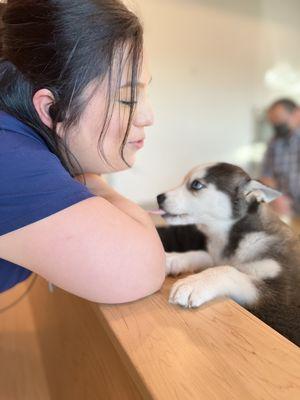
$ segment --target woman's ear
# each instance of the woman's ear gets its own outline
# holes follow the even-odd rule
[[[47,89],[40,89],[34,94],[33,99],[33,103],[36,110],[42,122],[51,129],[53,126],[53,122],[51,116],[50,108],[54,103],[55,100],[53,94]]]

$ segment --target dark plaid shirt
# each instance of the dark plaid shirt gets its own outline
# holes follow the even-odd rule
[[[276,180],[278,190],[287,195],[293,200],[293,206],[295,214],[300,214],[300,132],[298,131],[289,137],[284,139],[274,138],[270,141],[264,157],[262,169],[262,175]]]

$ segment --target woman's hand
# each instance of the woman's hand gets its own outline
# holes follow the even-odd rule
[[[88,174],[78,175],[74,178],[86,186],[92,194],[105,198],[112,194],[116,193],[113,188],[109,186],[105,180],[99,175],[90,173],[86,173]]]

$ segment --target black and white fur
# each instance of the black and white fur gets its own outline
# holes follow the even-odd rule
[[[196,167],[185,178],[181,185],[159,196],[158,201],[160,208],[167,213],[163,216],[170,225],[185,225],[194,224],[206,237],[206,249],[189,251],[184,253],[167,253],[167,274],[174,275],[189,272],[195,273],[179,280],[172,287],[169,299],[170,303],[178,304],[184,307],[198,307],[215,298],[226,296],[233,299],[292,341],[300,346],[300,253],[299,240],[288,226],[283,223],[268,207],[265,203],[270,202],[281,194],[253,180],[240,168],[230,164],[220,163]]]

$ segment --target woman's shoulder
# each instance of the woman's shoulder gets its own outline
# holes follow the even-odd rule
[[[61,176],[70,179],[70,174],[63,166],[58,156],[51,152],[43,138],[29,126],[24,123],[13,116],[0,110],[0,169],[6,172],[6,175],[12,178],[16,175],[27,179],[38,178],[38,174],[34,173],[38,170],[40,177],[43,173],[46,176],[52,175],[58,178]],[[3,173],[0,178],[4,179]]]
[[[11,143],[18,143],[16,142],[27,144],[25,143],[32,144],[36,143],[40,145],[40,147],[46,147],[46,144],[42,137],[29,126],[25,123],[14,116],[5,112],[0,109],[0,131],[1,149],[5,144],[8,145]]]
[[[68,173],[63,167],[56,155],[51,152],[42,138],[28,126],[7,114],[0,112],[0,170],[5,173],[0,174],[1,185],[6,178],[15,179],[22,176],[23,179],[31,179],[34,175],[36,179],[35,171],[43,172],[48,174],[55,170],[56,175],[60,169],[62,174]],[[17,179],[15,183],[17,186]]]
[[[40,141],[37,134],[32,133],[31,129],[14,122],[6,120],[4,124],[0,114],[0,231],[0,235],[4,234],[42,219],[83,200],[87,199],[93,196],[84,185],[75,180],[64,167],[57,156],[50,151],[41,139]]]

